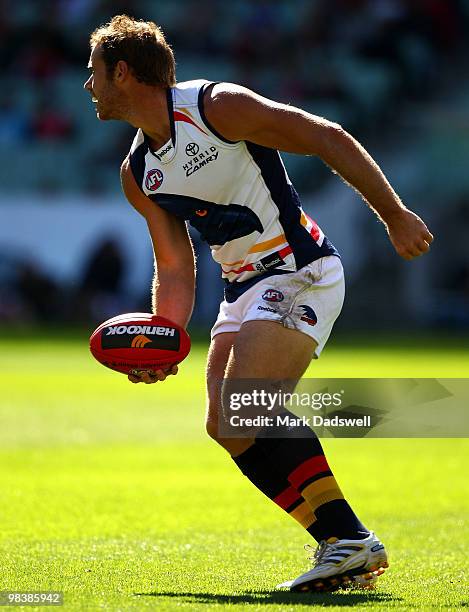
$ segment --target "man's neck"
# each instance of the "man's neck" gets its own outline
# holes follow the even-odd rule
[[[141,128],[144,133],[149,137],[153,149],[157,150],[171,138],[171,127],[167,99],[167,90],[162,87],[151,87],[144,85],[136,89],[135,93],[130,101],[129,110],[125,119],[129,123],[136,128]]]

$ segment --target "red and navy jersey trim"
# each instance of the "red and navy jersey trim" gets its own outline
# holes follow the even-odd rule
[[[139,188],[139,189],[143,191],[142,187],[145,170],[145,156],[148,149],[148,144],[144,140],[134,151],[129,154],[130,165],[135,181]]]
[[[172,89],[168,87],[166,90],[166,94],[167,106],[170,124],[171,138],[173,146],[176,147],[176,135],[175,124],[174,113],[173,96]]]
[[[142,130],[143,138],[142,143],[129,155],[130,165],[135,180],[140,189],[143,191],[142,187],[145,170],[145,156],[147,151],[151,150],[148,137]],[[171,140],[174,147],[176,146],[176,136],[174,112],[173,97],[171,88],[166,88],[166,97],[170,126]]]
[[[288,182],[285,170],[278,151],[246,141],[246,146],[254,161],[259,168],[263,179],[279,212],[279,220],[295,259],[297,269],[301,268],[315,260],[328,255],[338,255],[337,249],[326,239],[319,245],[309,231],[301,223],[301,206],[299,196],[292,184]]]
[[[204,95],[208,87],[216,84],[219,82],[208,82],[201,87],[198,94],[198,109],[203,122],[206,127],[220,140],[228,144],[235,144],[238,142],[229,140],[220,134],[210,123],[207,118],[205,114],[204,107]]]

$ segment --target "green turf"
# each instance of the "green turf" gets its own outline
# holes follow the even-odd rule
[[[156,386],[131,385],[121,376],[104,369],[89,358],[86,343],[76,339],[21,341],[11,338],[0,341],[0,590],[64,590],[66,610],[216,609],[246,606],[259,610],[300,610],[310,606],[397,609],[461,608],[468,605],[466,558],[469,506],[466,468],[469,457],[468,440],[324,440],[329,459],[347,497],[365,522],[377,530],[389,549],[391,564],[377,591],[306,595],[274,592],[272,586],[308,568],[301,544],[308,541],[302,529],[248,484],[222,450],[204,436],[203,423],[203,345],[196,346],[178,376]],[[398,344],[364,346],[358,342],[334,343],[308,373],[312,376],[393,376],[464,377],[469,370],[469,357],[466,348],[439,340],[437,346],[416,341],[401,349]]]

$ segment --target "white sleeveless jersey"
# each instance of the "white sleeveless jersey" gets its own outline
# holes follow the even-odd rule
[[[201,238],[209,244],[214,260],[221,265],[222,275],[227,283],[225,293],[227,301],[233,301],[243,292],[259,280],[269,275],[293,272],[322,256],[339,254],[314,221],[302,210],[298,195],[290,181],[278,151],[245,141],[233,142],[226,140],[208,123],[203,110],[203,92],[212,83],[203,79],[180,83],[166,91],[171,128],[171,139],[156,152],[151,149],[148,138],[139,128],[130,151],[130,163],[136,182],[145,194],[162,208],[187,221],[200,232]]]

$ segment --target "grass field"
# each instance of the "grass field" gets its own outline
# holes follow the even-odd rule
[[[466,469],[469,462],[469,440],[325,440],[326,452],[343,489],[362,520],[377,531],[388,547],[392,564],[376,591],[306,595],[274,592],[274,585],[308,569],[302,545],[308,540],[301,528],[261,495],[243,478],[223,451],[205,436],[203,425],[203,373],[205,346],[197,344],[178,376],[158,386],[130,385],[123,376],[107,371],[89,357],[86,342],[76,338],[26,341],[11,337],[0,342],[0,552],[0,590],[64,590],[66,610],[172,610],[181,608],[190,610],[235,609],[246,606],[254,610],[300,610],[313,607],[402,609],[460,608],[468,606],[466,555],[468,544],[469,494]],[[357,342],[333,343],[308,373],[312,376],[363,376],[468,377],[469,353],[463,342],[449,344],[441,340],[364,344]]]

